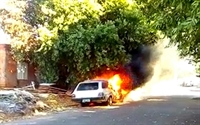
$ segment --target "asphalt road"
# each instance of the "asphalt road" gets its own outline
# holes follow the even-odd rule
[[[127,104],[119,105],[108,107],[94,106],[96,107],[89,107],[70,109],[67,111],[60,113],[50,115],[46,116],[42,116],[35,118],[25,120],[21,120],[9,123],[3,125],[200,125],[200,99],[192,99],[189,97],[166,97],[164,98],[154,98],[138,102],[132,102]]]

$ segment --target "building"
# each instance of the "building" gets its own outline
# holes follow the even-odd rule
[[[30,84],[32,80],[33,81],[36,81],[35,68],[34,66],[26,62],[17,62],[12,58],[11,51],[11,46],[9,42],[9,38],[0,28],[0,39],[1,37],[0,44],[0,87],[3,88],[22,87]]]

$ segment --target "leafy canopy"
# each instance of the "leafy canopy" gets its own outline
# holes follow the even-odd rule
[[[18,48],[14,47],[15,53],[28,58],[29,60],[37,64],[43,80],[48,81],[56,80],[61,72],[65,70],[64,75],[67,75],[68,80],[82,80],[86,78],[90,78],[96,76],[101,70],[105,71],[106,67],[112,68],[116,68],[123,65],[129,61],[131,52],[140,45],[149,45],[154,43],[156,38],[156,32],[154,27],[150,24],[145,16],[144,16],[137,3],[131,0],[36,0],[26,3],[26,8],[23,12],[23,16],[19,16],[21,21],[20,22],[32,27],[29,29],[37,28],[37,37],[30,42],[30,39],[26,40],[33,44],[37,45],[34,47],[27,46],[26,41],[21,42],[26,46]],[[15,37],[13,29],[6,28],[4,29]],[[19,19],[14,16],[8,17],[17,20]],[[18,37],[21,38],[26,38],[26,34]],[[24,15],[26,16],[26,22],[23,19]],[[22,31],[30,31],[27,28]],[[9,26],[14,24],[5,24]],[[32,48],[27,50],[28,47]]]
[[[12,51],[14,54],[13,54],[17,60],[24,60],[24,58],[28,60],[30,59],[30,53],[38,48],[39,44],[35,39],[36,32],[36,28],[32,27],[31,25],[26,22],[25,15],[26,8],[28,7],[27,4],[26,0],[7,0],[0,3],[4,5],[0,8],[0,25],[4,30],[4,31],[10,35],[11,39]]]
[[[146,19],[138,8],[137,4],[133,2],[129,3],[125,0],[108,0],[104,1],[74,0],[75,1],[67,0],[48,0],[41,4],[40,2],[41,7],[42,15],[39,15],[42,23],[39,29],[40,40],[42,44],[40,50],[39,48],[40,53],[51,53],[48,57],[52,60],[50,61],[56,63],[59,65],[65,65],[70,74],[71,77],[75,76],[75,77],[79,76],[80,79],[84,79],[87,77],[91,77],[97,75],[98,71],[104,68],[108,67],[112,68],[127,63],[130,58],[129,54],[132,50],[140,45],[145,44],[151,44],[155,42],[155,32],[153,28],[148,23]]]
[[[143,0],[137,0],[137,1],[144,13],[148,18],[151,23],[159,30],[160,30],[166,35],[171,38],[172,43],[175,43],[183,56],[188,56],[188,55],[193,57],[195,62],[200,62],[200,1],[198,0],[147,0],[149,1]]]

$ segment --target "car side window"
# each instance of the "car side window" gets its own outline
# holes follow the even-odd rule
[[[102,88],[108,88],[108,82],[102,82]]]

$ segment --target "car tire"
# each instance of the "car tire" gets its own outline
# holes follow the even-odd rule
[[[83,107],[87,106],[87,103],[80,103],[81,107]]]
[[[107,100],[106,104],[107,106],[111,106],[113,102],[112,97],[109,97]]]

